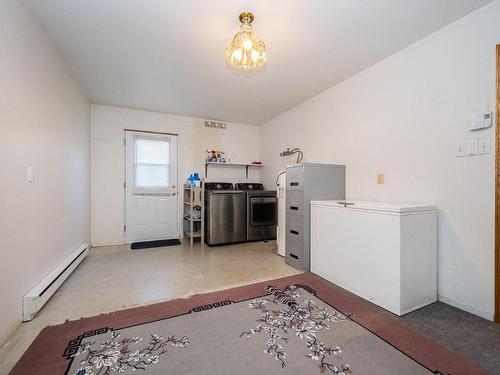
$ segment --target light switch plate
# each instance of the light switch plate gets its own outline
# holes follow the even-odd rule
[[[477,154],[490,154],[491,152],[491,142],[490,138],[486,138],[484,139],[479,139],[478,142],[478,147]]]
[[[472,156],[477,154],[477,144],[478,144],[477,140],[470,140],[466,142],[466,155],[468,156]]]
[[[27,169],[27,182],[34,183],[33,168],[30,166],[28,166]]]
[[[456,157],[463,157],[466,155],[465,152],[465,143],[463,142],[459,143],[456,143],[456,147],[455,154]]]

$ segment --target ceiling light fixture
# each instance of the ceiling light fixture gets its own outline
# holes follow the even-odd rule
[[[266,48],[263,40],[254,33],[253,28],[251,24],[254,19],[254,15],[248,11],[240,14],[239,19],[241,23],[240,30],[234,37],[233,39],[226,48],[226,60],[233,66],[239,69],[248,70],[257,68],[263,65],[266,61]]]

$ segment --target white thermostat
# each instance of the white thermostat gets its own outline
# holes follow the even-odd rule
[[[479,113],[475,113],[470,116],[470,130],[473,131],[477,130],[484,129],[491,127],[493,122],[493,113],[491,112],[481,112]]]

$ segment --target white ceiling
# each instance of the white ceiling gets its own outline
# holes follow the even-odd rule
[[[210,119],[251,124],[261,124],[313,96],[491,1],[488,0],[208,0],[24,0],[51,36],[93,103],[174,113]],[[264,70],[249,74],[234,71],[225,65],[224,54],[225,46],[239,28],[238,14],[246,9],[255,13],[254,30],[265,40],[268,50],[268,63]]]

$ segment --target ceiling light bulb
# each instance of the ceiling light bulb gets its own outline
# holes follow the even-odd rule
[[[245,40],[244,42],[243,40],[243,45],[244,49],[248,50],[252,48],[252,42],[249,40]]]
[[[245,70],[255,69],[263,65],[266,61],[266,48],[264,42],[261,38],[254,34],[253,28],[251,24],[254,19],[253,13],[243,12],[239,17],[241,23],[240,30],[234,37],[233,39],[226,48],[226,60],[234,67]]]
[[[242,55],[242,51],[238,49],[239,50],[235,50],[232,54],[232,58],[234,61],[238,61],[241,60]]]

